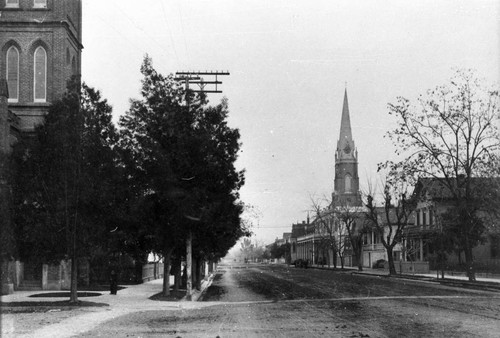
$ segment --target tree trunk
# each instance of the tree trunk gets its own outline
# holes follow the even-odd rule
[[[188,236],[186,240],[186,299],[191,302],[192,291],[192,287],[193,283],[192,278],[192,233],[193,232],[189,231]]]
[[[172,265],[174,268],[174,286],[173,290],[176,292],[178,292],[181,285],[182,264],[181,260],[177,257],[172,261]]]
[[[176,273],[174,277],[174,291],[177,292],[179,291],[181,284],[181,277],[182,269],[179,269]]]
[[[197,290],[201,290],[201,271],[202,267],[201,260],[199,257],[196,261],[195,267],[196,269],[195,274],[196,278],[196,282],[195,286]]]
[[[393,253],[393,247],[389,246],[387,246],[386,249],[388,257],[389,270],[389,274],[391,275],[395,275],[397,274],[396,272],[394,260]]]
[[[363,271],[362,260],[362,244],[360,243],[358,243],[354,246],[353,244],[353,251],[355,255],[355,257],[357,261],[358,271]]]
[[[466,234],[465,241],[465,249],[464,247],[465,260],[466,272],[469,279],[469,281],[476,281],[475,273],[473,265],[474,265],[473,258],[472,249],[472,245],[471,247],[470,242],[467,235]]]
[[[358,271],[363,271],[362,259],[361,258],[361,253],[356,250],[356,253],[355,253],[357,261],[358,269]]]
[[[70,303],[77,303],[78,301],[77,286],[77,265],[76,254],[73,254],[73,256],[71,260],[71,276],[70,297]]]
[[[163,296],[167,297],[170,296],[170,279],[171,261],[171,257],[173,250],[173,248],[169,249],[168,249],[166,254],[164,258],[164,266],[163,287]]]

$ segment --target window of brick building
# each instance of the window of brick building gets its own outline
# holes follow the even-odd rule
[[[7,81],[8,85],[9,97],[8,102],[18,102],[19,96],[19,53],[16,47],[13,46],[8,49],[7,53],[6,64],[7,70],[6,68]]]
[[[76,60],[75,56],[73,56],[71,64],[72,70],[72,75],[77,75],[77,67]]]
[[[6,0],[5,3],[5,7],[8,8],[18,8],[19,6],[19,0]]]
[[[34,57],[34,102],[46,102],[46,93],[47,71],[47,55],[45,50],[43,47],[39,47],[35,50]]]
[[[345,191],[347,192],[351,192],[352,188],[352,184],[351,183],[352,179],[350,175],[346,175],[345,178]]]
[[[34,8],[47,8],[47,0],[34,0]]]

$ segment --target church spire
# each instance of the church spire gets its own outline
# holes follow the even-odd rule
[[[358,164],[358,156],[352,134],[347,94],[347,88],[344,93],[344,97],[339,137],[337,145],[337,149],[335,155],[335,177],[333,198],[332,199],[335,204],[340,205],[344,204],[354,206],[358,206],[362,205],[359,189]]]
[[[352,135],[351,128],[349,111],[347,93],[347,89],[345,89],[342,114],[340,133],[340,140],[344,140],[352,141]]]
[[[354,157],[355,147],[352,135],[349,110],[348,103],[347,93],[347,89],[345,89],[342,114],[341,122],[339,139],[337,145],[337,151],[339,155],[346,156]]]

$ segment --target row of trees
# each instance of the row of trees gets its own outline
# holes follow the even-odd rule
[[[126,253],[142,263],[152,251],[165,259],[165,273],[164,294],[169,295],[169,273],[172,260],[179,262],[185,256],[186,238],[192,238],[193,256],[195,261],[214,260],[224,256],[240,237],[250,233],[240,219],[243,208],[238,192],[244,182],[244,172],[235,169],[234,165],[240,146],[239,131],[227,125],[228,105],[226,100],[215,106],[209,106],[205,96],[184,90],[171,75],[165,77],[154,69],[150,58],[146,56],[141,67],[142,79],[141,99],[131,100],[130,109],[119,120],[119,130],[112,122],[112,109],[97,91],[83,84],[76,78],[72,80],[64,97],[51,106],[43,124],[37,127],[33,137],[24,138],[16,145],[12,157],[11,179],[13,190],[13,235],[10,241],[16,244],[10,255],[25,260],[49,262],[73,258],[71,301],[77,301],[76,263],[79,258],[93,259],[98,252],[110,259]]]
[[[240,244],[240,248],[239,252],[235,254],[237,258],[246,262],[261,262],[265,260],[272,259],[285,259],[286,263],[290,263],[290,259],[291,249],[290,243],[285,243],[277,244],[280,242],[277,240],[272,244],[267,246],[262,243],[264,242],[257,241],[253,241],[249,238],[243,238]]]
[[[329,246],[338,254],[342,262],[347,242],[360,265],[363,233],[374,231],[378,234],[386,250],[391,274],[396,274],[393,256],[395,245],[404,245],[416,206],[418,202],[431,202],[432,197],[412,190],[422,178],[435,180],[439,185],[441,199],[446,207],[436,214],[436,224],[430,237],[430,244],[437,248],[439,260],[445,259],[445,254],[454,251],[465,255],[464,267],[470,280],[475,280],[473,248],[484,241],[487,233],[499,233],[500,206],[500,95],[497,88],[489,88],[469,70],[459,70],[448,85],[439,87],[418,98],[418,105],[412,105],[408,99],[399,97],[396,104],[389,104],[389,114],[396,117],[397,127],[386,134],[393,143],[400,161],[389,161],[379,164],[379,172],[386,173],[379,193],[373,189],[364,194],[364,212],[330,202],[330,207],[326,210],[317,203],[313,203],[317,226],[324,234]],[[330,222],[332,212],[337,222],[336,232]],[[404,247],[406,251],[412,250]]]

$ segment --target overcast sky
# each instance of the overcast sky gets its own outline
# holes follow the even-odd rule
[[[387,104],[402,96],[412,99],[450,78],[455,68],[472,68],[492,83],[500,79],[500,1],[312,1],[274,0],[262,1],[224,0],[169,1],[163,0],[83,0],[83,79],[90,85],[101,90],[112,106],[116,118],[128,109],[129,99],[139,97],[141,75],[139,69],[144,55],[149,53],[157,70],[165,74],[183,70],[228,70],[231,75],[223,78],[223,94],[229,101],[231,126],[240,129],[242,145],[238,168],[246,170],[246,183],[241,192],[241,199],[259,210],[261,215],[253,229],[257,239],[269,243],[291,229],[291,224],[305,219],[311,207],[311,196],[328,196],[333,190],[334,154],[339,131],[344,90],[347,86],[353,134],[359,153],[359,172],[362,189],[366,188],[368,180],[376,180],[377,163],[393,157],[394,148],[382,137],[394,122],[387,114]],[[209,97],[212,104],[218,103],[222,96],[216,94]]]

